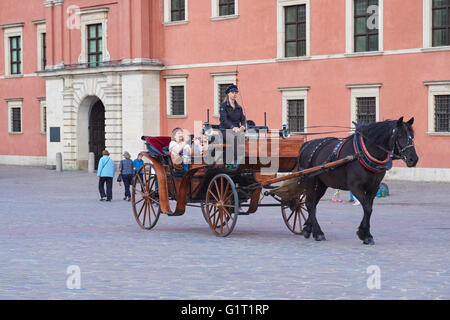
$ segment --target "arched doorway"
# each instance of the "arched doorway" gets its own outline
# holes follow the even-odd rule
[[[95,169],[97,169],[99,160],[102,156],[102,151],[105,150],[105,109],[103,104],[101,100],[97,100],[92,106],[89,115],[89,125],[88,129],[89,133],[89,152],[93,152],[95,156]]]

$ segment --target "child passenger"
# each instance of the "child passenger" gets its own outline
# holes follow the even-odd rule
[[[188,164],[190,159],[191,153],[191,149],[189,143],[189,138],[182,128],[175,128],[172,132],[172,140],[169,145],[169,150],[173,165],[174,168],[179,171],[188,171]]]

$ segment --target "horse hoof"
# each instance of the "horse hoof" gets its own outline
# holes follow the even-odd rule
[[[362,233],[362,231],[361,233],[359,229],[356,233],[359,239],[363,241],[367,240],[366,239],[366,238]]]
[[[317,241],[321,241],[326,240],[325,236],[322,234],[318,235],[315,237],[316,242]]]
[[[303,234],[304,238],[309,239],[309,238],[311,234],[311,232],[303,231]]]
[[[374,238],[368,237],[364,239],[363,243],[366,245],[374,245],[375,243],[373,239]]]

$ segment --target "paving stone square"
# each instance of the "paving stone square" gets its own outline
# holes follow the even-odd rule
[[[123,188],[114,180],[113,201],[109,203],[98,201],[97,176],[84,171],[70,171],[58,172],[37,167],[0,166],[0,299],[244,299],[450,299],[450,183],[387,181],[391,196],[384,198],[376,198],[371,222],[375,245],[365,247],[355,234],[362,217],[362,208],[348,203],[348,192],[341,192],[342,203],[330,202],[334,190],[329,190],[318,207],[318,219],[327,240],[319,243],[293,234],[285,227],[279,207],[261,208],[253,215],[239,217],[233,233],[227,238],[216,237],[206,224],[199,208],[189,208],[182,217],[161,216],[155,228],[149,231],[140,229],[135,220],[130,203],[122,200]],[[66,272],[70,266],[78,266],[80,289],[70,289],[72,276]],[[379,288],[373,286],[374,270],[378,270]]]

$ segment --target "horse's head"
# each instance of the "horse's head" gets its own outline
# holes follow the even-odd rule
[[[413,116],[408,122],[403,122],[403,116],[397,122],[393,132],[391,144],[394,158],[401,159],[406,163],[408,167],[413,167],[417,165],[418,159],[415,148],[413,138],[414,140],[414,133],[412,127],[414,120]]]

